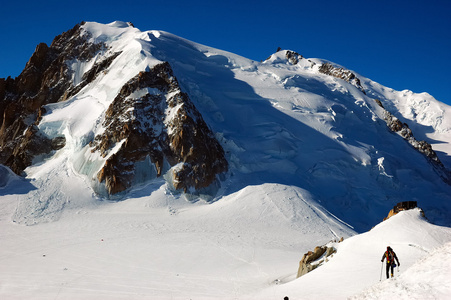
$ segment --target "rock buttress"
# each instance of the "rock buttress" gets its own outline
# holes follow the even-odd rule
[[[141,72],[124,85],[119,93],[107,110],[103,125],[106,129],[102,134],[95,137],[91,144],[92,152],[99,151],[104,158],[121,142],[120,148],[108,158],[104,166],[97,175],[98,180],[105,183],[108,193],[113,194],[123,191],[132,186],[135,179],[135,163],[149,159],[155,168],[156,176],[162,176],[164,161],[168,162],[170,166],[178,166],[173,168],[172,179],[175,188],[187,191],[192,188],[197,189],[207,187],[216,180],[216,175],[227,171],[228,165],[222,148],[189,98],[187,94],[182,92],[169,64],[165,62],[155,66],[148,71]]]

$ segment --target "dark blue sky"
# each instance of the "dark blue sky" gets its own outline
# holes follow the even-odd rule
[[[3,1],[0,10],[0,77],[18,76],[39,42],[50,44],[54,37],[71,28],[81,21],[93,21],[109,23],[115,20],[130,21],[141,30],[164,30],[193,41],[232,52],[256,60],[264,60],[279,47],[296,51],[306,57],[326,59],[342,65],[391,88],[398,90],[409,89],[415,92],[428,92],[441,101],[451,105],[451,61],[449,57],[451,50],[451,0],[410,1],[398,0],[384,1],[266,1],[182,1],[178,0],[166,1],[84,1]]]

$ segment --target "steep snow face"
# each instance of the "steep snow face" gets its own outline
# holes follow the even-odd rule
[[[255,62],[233,54],[193,43],[165,33],[160,33],[159,38],[153,41],[156,56],[169,61],[173,67],[176,75],[207,121],[219,137],[228,155],[228,159],[234,170],[235,182],[243,185],[267,182],[278,182],[298,185],[311,191],[319,202],[345,221],[353,220],[357,228],[369,229],[385,211],[398,202],[406,200],[416,200],[427,210],[431,211],[430,218],[443,224],[450,224],[449,216],[439,211],[449,211],[449,186],[440,180],[426,158],[415,150],[397,134],[391,133],[383,119],[383,111],[376,103],[376,93],[366,83],[367,79],[356,74],[363,90],[354,82],[350,82],[319,72],[319,66],[327,62],[319,59],[298,58],[296,63],[287,57],[288,51],[279,51],[263,62]],[[436,132],[435,136],[442,144],[448,144],[447,135]],[[383,101],[396,101],[395,95],[386,94]],[[438,153],[446,164],[447,153]],[[422,139],[424,129],[418,131],[418,140]],[[438,101],[429,98],[433,106]],[[412,124],[414,137],[416,133]]]

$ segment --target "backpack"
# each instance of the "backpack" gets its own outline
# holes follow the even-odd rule
[[[391,264],[392,263],[394,262],[394,255],[393,251],[386,251],[386,255],[387,263]]]

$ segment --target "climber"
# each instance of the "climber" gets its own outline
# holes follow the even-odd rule
[[[400,265],[400,264],[395,252],[393,250],[389,245],[387,248],[387,250],[383,255],[381,262],[383,262],[385,258],[386,260],[386,274],[387,280],[389,277],[389,269],[391,269],[391,277],[393,277],[394,266],[395,268],[396,266],[395,262],[395,258],[398,265],[399,267]]]

